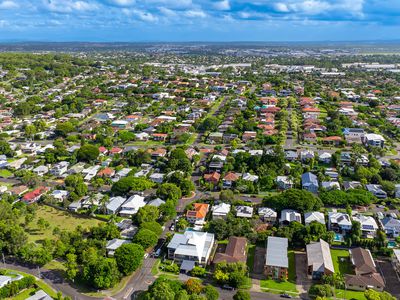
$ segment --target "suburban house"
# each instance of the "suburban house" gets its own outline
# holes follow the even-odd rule
[[[106,205],[106,210],[107,214],[116,214],[119,210],[122,205],[126,200],[126,198],[119,196],[115,197],[113,197],[109,199],[108,203]]]
[[[337,232],[350,231],[352,227],[352,223],[349,215],[345,213],[337,212],[329,212],[328,217],[328,225],[329,229]]]
[[[371,133],[367,134],[365,134],[364,139],[364,144],[376,147],[380,147],[383,148],[384,146],[385,140],[382,135]]]
[[[375,196],[380,199],[383,199],[387,198],[387,193],[383,190],[381,185],[375,184],[367,184],[365,188]]]
[[[191,261],[203,266],[207,264],[209,260],[212,249],[214,245],[214,234],[209,233],[205,232],[191,231],[186,230],[183,234],[179,233],[176,233],[171,240],[167,247],[168,249],[168,258],[173,260],[176,262],[181,263],[186,260],[187,261]]]
[[[378,229],[379,228],[377,223],[373,217],[371,216],[360,215],[356,215],[354,216],[353,217],[353,221],[359,222],[361,226],[361,228],[362,236],[366,238],[374,238]]]
[[[188,210],[186,214],[186,217],[188,222],[193,224],[199,222],[204,222],[207,214],[209,210],[209,206],[208,204],[200,203],[193,203],[194,207],[193,210]]]
[[[250,206],[237,206],[235,207],[236,211],[236,216],[239,217],[248,218],[252,218],[253,216],[253,214],[254,208]]]
[[[243,237],[239,237],[231,236],[226,247],[224,252],[218,253],[214,256],[213,262],[214,264],[222,262],[231,263],[241,262],[246,263],[247,259],[247,255],[246,251],[247,245],[247,239]]]
[[[279,223],[284,225],[288,225],[290,223],[295,221],[301,223],[301,214],[294,210],[288,209],[286,209],[281,211],[281,216],[279,220]]]
[[[63,161],[61,161],[53,166],[53,167],[50,171],[51,174],[55,176],[61,176],[67,172],[69,164],[69,162]]]
[[[275,237],[269,236],[267,242],[265,269],[264,269],[266,277],[276,280],[286,280],[288,276],[289,261],[288,258],[288,238]]]
[[[52,197],[56,200],[60,202],[61,202],[67,198],[69,194],[70,193],[66,190],[55,190],[49,195]]]
[[[132,242],[128,240],[118,239],[116,238],[109,241],[107,241],[106,247],[107,255],[110,256],[114,256],[115,251],[124,244],[130,243]]]
[[[159,198],[158,198],[151,200],[146,204],[152,206],[159,207],[164,204],[165,204],[165,201]]]
[[[260,207],[258,210],[258,214],[263,222],[270,223],[275,223],[277,219],[277,212],[274,210],[270,208],[266,207]]]
[[[307,245],[306,244],[307,260],[307,266],[308,274],[314,279],[320,279],[324,275],[330,275],[334,273],[334,268],[330,250],[330,247],[328,243],[321,239],[319,242],[313,242]]]
[[[399,236],[400,234],[400,220],[390,217],[386,217],[382,219],[381,218],[380,222],[384,230],[388,237],[392,237],[395,238]]]
[[[331,154],[328,152],[324,152],[322,153],[318,156],[318,160],[323,163],[329,164],[330,163],[332,158],[332,154]]]
[[[35,174],[42,177],[43,176],[49,172],[49,168],[47,166],[41,165],[37,167],[32,170]]]
[[[215,185],[217,185],[220,179],[220,175],[221,176],[218,172],[214,172],[209,174],[204,174],[204,180],[207,182],[209,182]]]
[[[324,181],[321,183],[321,187],[324,189],[329,190],[340,190],[340,186],[339,182],[335,181]]]
[[[228,172],[224,177],[222,181],[223,183],[223,187],[226,188],[231,188],[236,181],[239,180],[240,176],[233,172]]]
[[[285,190],[293,188],[294,184],[292,178],[291,180],[289,176],[277,176],[276,180],[278,188],[282,190]]]
[[[308,191],[313,193],[317,193],[318,191],[319,186],[317,176],[310,172],[306,172],[308,173],[304,173],[301,178],[302,182],[302,188]]]
[[[212,208],[212,218],[215,219],[225,219],[230,211],[232,205],[225,203],[222,202],[222,203],[215,205]]]
[[[347,289],[352,290],[364,291],[367,289],[372,289],[381,291],[385,288],[385,283],[380,273],[377,272],[376,266],[371,254],[369,250],[361,248],[354,248],[349,250],[350,254],[350,258],[354,268],[355,275],[345,275],[345,284]]]
[[[146,198],[138,195],[133,195],[126,201],[122,204],[120,208],[119,215],[123,217],[131,217],[137,213],[142,206],[143,208],[146,204],[147,203],[143,200]]]
[[[357,143],[361,144],[362,143],[364,139],[365,133],[364,129],[360,128],[344,128],[343,130],[343,134],[345,138],[345,140],[349,143]]]
[[[27,202],[25,203],[30,204],[38,201],[44,193],[45,193],[49,190],[45,187],[39,187],[34,190],[23,195],[22,201]]]
[[[325,217],[323,213],[316,211],[314,212],[308,212],[304,214],[304,219],[305,225],[309,225],[312,222],[317,222],[322,224],[325,225]]]

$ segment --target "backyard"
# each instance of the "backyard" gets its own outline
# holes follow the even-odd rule
[[[47,238],[52,239],[54,238],[53,232],[54,228],[58,227],[62,230],[72,231],[79,225],[85,228],[92,227],[97,225],[102,222],[96,219],[91,218],[82,216],[76,216],[67,212],[56,209],[48,206],[40,205],[36,212],[35,218],[30,222],[26,228],[28,234],[28,238],[29,242],[40,242]],[[44,229],[40,227],[37,223],[40,218],[42,218],[46,221],[49,222],[49,226]],[[22,219],[21,222],[25,222]]]
[[[348,274],[354,274],[354,273],[350,260],[349,251],[347,250],[331,249],[331,254],[334,267],[336,273],[339,273],[343,275]]]

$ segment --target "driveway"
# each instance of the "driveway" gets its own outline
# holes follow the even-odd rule
[[[254,257],[253,273],[259,275],[263,274],[264,273],[265,259],[265,255],[266,251],[264,247],[256,247]]]
[[[299,292],[302,299],[308,299],[308,291],[310,287],[312,284],[312,280],[308,278],[307,273],[307,260],[306,253],[304,252],[295,252],[296,275],[296,285],[297,289]]]
[[[386,286],[385,290],[392,294],[394,296],[398,299],[400,299],[400,282],[396,272],[395,271],[390,261],[377,260],[379,270],[384,278],[386,285]]]

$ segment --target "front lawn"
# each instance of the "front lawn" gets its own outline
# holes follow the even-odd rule
[[[82,216],[77,216],[67,212],[63,211],[44,205],[39,205],[35,217],[32,222],[30,222],[26,228],[26,231],[28,235],[28,242],[40,242],[47,238],[54,239],[53,230],[55,227],[59,227],[62,230],[73,231],[79,225],[85,228],[93,227],[97,225],[102,222],[96,219],[88,217]],[[42,229],[36,224],[41,217],[49,223],[49,227]],[[20,223],[25,222],[21,218]]]
[[[353,268],[350,259],[350,255],[348,250],[331,249],[331,254],[334,267],[336,273],[339,273],[343,275],[348,274],[354,274]]]
[[[336,297],[339,298],[347,299],[352,300],[352,299],[361,300],[366,300],[368,299],[364,296],[364,292],[358,291],[353,291],[336,289]],[[332,299],[334,299],[333,297]]]
[[[297,292],[296,285],[297,284],[288,281],[284,281],[280,282],[273,280],[261,280],[260,283],[261,288],[266,289],[270,289],[278,291],[287,292]]]
[[[296,283],[296,271],[295,266],[296,268],[295,259],[295,254],[293,250],[291,250],[289,251],[288,252],[289,265],[288,272],[288,281],[292,283]]]

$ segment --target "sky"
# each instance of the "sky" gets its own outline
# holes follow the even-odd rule
[[[154,41],[158,42],[197,41],[227,42],[232,41],[346,41],[369,40],[400,40],[400,0],[240,0],[0,0],[0,41],[60,41],[121,42],[143,42]]]

